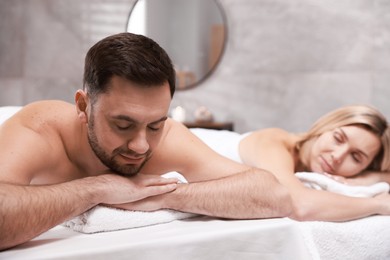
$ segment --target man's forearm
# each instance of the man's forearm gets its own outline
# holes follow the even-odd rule
[[[131,178],[127,178],[113,174],[106,174],[93,177],[89,177],[55,185],[39,186],[25,186],[0,183],[0,250],[11,247],[24,242],[71,218],[84,212],[94,206],[101,203],[113,205],[138,201],[150,196],[154,196],[170,192],[177,187],[177,179],[168,179],[160,177],[139,175]]]
[[[260,218],[283,217],[287,216],[292,212],[291,199],[287,190],[280,184],[276,180],[271,174],[255,169],[216,180],[181,185],[178,189],[171,193],[166,195],[163,201],[165,207],[181,211],[189,212],[219,217],[237,219],[251,219]]]
[[[55,185],[45,186],[25,186],[6,184],[0,184],[0,250],[8,248],[27,241],[70,218],[82,213],[95,205],[93,192],[88,187],[89,180],[85,179]]]

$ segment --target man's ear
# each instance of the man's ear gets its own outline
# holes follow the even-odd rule
[[[86,92],[80,89],[76,92],[75,97],[75,99],[76,107],[79,119],[84,123],[88,123],[87,109],[88,105],[88,97]]]

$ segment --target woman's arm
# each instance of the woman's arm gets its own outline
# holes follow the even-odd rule
[[[305,187],[294,175],[296,162],[293,152],[293,148],[296,137],[281,129],[266,129],[260,131],[254,132],[243,140],[240,145],[240,153],[241,157],[246,164],[267,170],[273,173],[278,179],[283,184],[288,188],[292,196],[293,208],[293,213],[291,217],[298,220],[313,220],[336,221],[342,221],[355,219],[377,214],[390,215],[390,195],[382,196],[375,198],[355,198],[332,193],[331,192],[314,190]]]
[[[380,182],[386,182],[390,184],[390,172],[369,171],[366,171],[354,177],[349,178],[345,178],[342,182],[352,185],[369,185]]]

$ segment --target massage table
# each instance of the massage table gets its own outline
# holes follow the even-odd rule
[[[128,259],[137,260],[154,259],[158,260],[169,259],[300,259],[312,259],[297,228],[290,219],[238,220],[224,220],[207,217],[196,217],[183,220],[177,220],[167,223],[117,231],[89,234],[79,233],[63,226],[57,226],[38,237],[24,244],[0,253],[0,259],[100,259]]]
[[[0,252],[0,259],[108,259],[198,259],[280,259],[349,260],[365,260],[369,259],[382,260],[390,259],[390,216],[373,216],[357,220],[337,223],[317,221],[300,222],[287,218],[247,220],[229,220],[203,216],[195,216],[190,218],[173,220],[165,223],[154,224],[146,226],[115,231],[86,234],[61,225],[56,226],[30,241],[7,250]],[[21,107],[0,107],[0,124],[19,109]]]

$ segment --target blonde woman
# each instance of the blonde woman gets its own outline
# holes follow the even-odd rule
[[[278,128],[259,130],[246,135],[239,143],[239,154],[243,163],[270,171],[290,190],[293,201],[293,213],[291,217],[300,220],[311,220],[342,221],[360,218],[375,214],[390,215],[390,195],[386,193],[370,198],[354,198],[325,191],[306,188],[293,173],[302,171],[323,173],[331,176],[341,182],[356,184],[369,184],[380,181],[390,182],[390,164],[390,131],[385,117],[374,108],[360,105],[343,107],[329,113],[319,119],[307,133],[301,134],[290,133]]]

